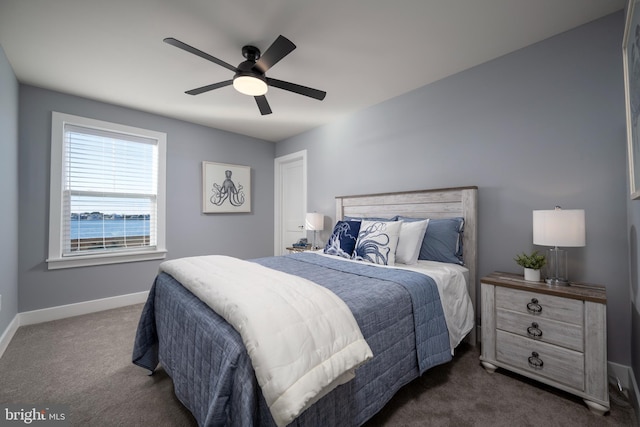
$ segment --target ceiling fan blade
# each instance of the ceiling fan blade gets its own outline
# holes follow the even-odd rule
[[[254,97],[258,106],[259,109],[262,115],[267,115],[272,113],[272,111],[266,98],[264,95],[260,95],[262,96],[256,96]]]
[[[261,56],[255,64],[253,68],[258,70],[263,73],[264,73],[296,48],[296,45],[282,35],[281,34]]]
[[[168,44],[172,45],[188,52],[194,54],[228,69],[235,73],[237,70],[237,68],[223,61],[193,47],[174,38],[169,37],[164,39],[163,41]]]
[[[268,85],[309,97],[319,100],[323,100],[326,96],[326,92],[304,86],[280,80],[266,77],[266,80]]]
[[[187,91],[184,93],[191,95],[196,95],[209,91],[227,86],[232,84],[234,80],[227,80],[217,83],[208,85],[198,88]]]

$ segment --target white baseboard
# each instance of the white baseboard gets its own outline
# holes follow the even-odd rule
[[[19,314],[16,314],[5,331],[0,337],[0,356],[1,358],[20,325],[18,324],[20,323]]]
[[[42,309],[19,313],[14,318],[8,327],[0,337],[0,358],[2,356],[19,327],[34,324],[71,317],[137,304],[146,302],[149,292],[148,291],[77,303]]]
[[[627,366],[612,362],[608,362],[607,364],[609,380],[610,383],[615,383],[614,379],[619,380],[620,384],[625,391],[629,390],[629,376],[630,366]]]
[[[65,305],[43,309],[19,313],[20,319],[20,326],[28,325],[82,315],[145,302],[149,292],[145,291],[137,293],[100,299]]]
[[[632,367],[610,362],[608,362],[609,381],[615,385],[614,379],[619,380],[620,384],[623,388],[623,392],[627,397],[630,403],[633,407],[637,418],[640,414],[640,391],[638,387]]]

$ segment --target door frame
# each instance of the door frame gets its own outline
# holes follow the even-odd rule
[[[285,164],[302,161],[302,186],[303,192],[302,196],[305,212],[307,205],[307,149],[288,154],[274,159],[274,255],[280,255],[280,250],[283,246],[283,238],[282,209],[283,204],[282,179],[282,169]]]

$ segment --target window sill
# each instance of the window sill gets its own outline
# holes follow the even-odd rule
[[[167,250],[155,250],[153,251],[125,252],[123,253],[107,253],[92,255],[81,255],[72,257],[50,258],[46,260],[49,270],[82,267],[113,264],[153,260],[162,259],[166,258]]]

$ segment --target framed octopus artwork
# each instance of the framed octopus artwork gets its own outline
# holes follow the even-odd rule
[[[251,172],[250,167],[246,166],[227,164],[203,161],[202,166],[203,192],[203,213],[232,213],[251,212],[251,187],[250,178]]]

